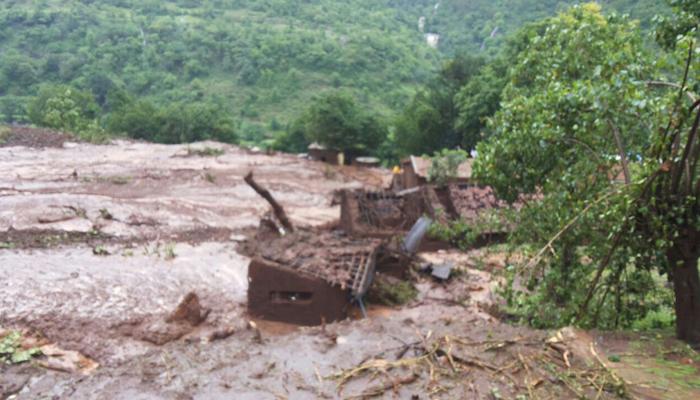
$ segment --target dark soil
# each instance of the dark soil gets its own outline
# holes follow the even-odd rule
[[[157,239],[181,243],[186,243],[194,245],[206,242],[224,242],[229,240],[234,230],[224,228],[206,227],[177,232],[173,232],[167,236],[158,237],[125,237],[121,238],[108,235],[98,231],[86,232],[73,232],[50,230],[18,230],[10,229],[6,231],[0,231],[0,250],[15,249],[45,249],[71,245],[97,246],[110,244],[115,245],[123,244],[124,245]]]
[[[66,141],[80,141],[76,138],[69,134],[48,129],[42,128],[37,128],[25,126],[14,126],[0,127],[0,147],[9,147],[20,146],[34,148],[61,148]],[[5,130],[9,128],[9,132]]]

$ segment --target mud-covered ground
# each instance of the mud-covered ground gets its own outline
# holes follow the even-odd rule
[[[370,306],[369,316],[308,329],[249,319],[245,313],[248,259],[237,249],[270,207],[243,182],[243,176],[252,170],[258,183],[272,191],[296,225],[324,225],[338,219],[339,208],[331,205],[334,189],[387,186],[387,171],[331,167],[288,155],[268,156],[217,143],[160,145],[122,141],[107,145],[90,145],[33,132],[28,144],[16,138],[0,150],[0,329],[17,329],[82,358],[80,362],[56,365],[41,359],[14,366],[0,365],[0,398],[39,399],[194,399],[298,399],[366,397],[405,398],[617,398],[623,395],[642,398],[691,398],[698,394],[691,357],[675,351],[669,361],[691,366],[685,387],[670,378],[661,386],[653,365],[635,369],[641,353],[627,349],[636,339],[644,349],[644,338],[629,339],[570,330],[557,334],[508,325],[489,313],[498,299],[494,293],[505,259],[496,251],[422,253],[424,262],[453,261],[460,271],[447,284],[417,275],[418,298],[399,308]],[[172,322],[173,311],[188,292],[198,295],[202,323]],[[608,360],[609,352],[626,355],[614,366]]]

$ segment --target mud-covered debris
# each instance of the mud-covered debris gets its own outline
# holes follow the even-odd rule
[[[108,209],[104,208],[101,208],[99,211],[101,218],[105,219],[106,220],[114,220],[114,218],[113,216]]]
[[[199,298],[195,292],[189,292],[181,301],[177,307],[166,320],[166,322],[187,322],[193,326],[198,326],[206,319],[210,311],[210,310],[202,307],[200,303]]]
[[[233,327],[224,327],[226,328],[217,329],[208,334],[206,338],[206,342],[211,342],[228,338],[236,332],[236,329]]]
[[[74,351],[63,350],[54,344],[51,344],[40,347],[40,351],[47,357],[39,361],[39,365],[45,368],[63,372],[76,373],[80,373],[86,375],[90,374],[96,370],[100,365],[96,362],[86,357],[78,352]]]
[[[250,378],[255,379],[257,380],[262,379],[275,369],[276,365],[276,363],[275,362],[271,362],[266,365],[263,370],[258,372],[251,375]]]
[[[169,323],[161,320],[143,322],[135,327],[129,327],[124,333],[125,335],[134,337],[134,338],[160,346],[179,339],[192,332],[193,326],[188,323]]]
[[[32,377],[34,375],[38,373],[38,369],[29,364],[24,364],[17,366],[12,366],[0,364],[0,399],[10,399],[25,387]]]

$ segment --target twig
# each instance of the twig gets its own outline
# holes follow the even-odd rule
[[[411,373],[413,374],[402,377],[396,380],[392,380],[389,376],[390,382],[370,388],[364,391],[360,395],[349,396],[348,399],[362,399],[370,397],[375,397],[383,395],[387,390],[393,390],[396,394],[400,385],[406,385],[410,384],[414,382],[418,379],[418,375]]]
[[[526,372],[525,382],[528,392],[529,398],[532,399],[537,400],[538,398],[535,394],[532,386],[530,380],[531,373],[528,365],[525,361],[524,358],[520,352],[518,352],[518,357]]]
[[[547,250],[551,248],[552,244],[555,242],[569,229],[586,213],[594,206],[613,195],[619,192],[621,188],[617,188],[609,192],[597,199],[593,202],[589,204],[579,213],[572,219],[558,232],[552,237],[549,241],[536,255],[526,266],[526,269],[530,269],[536,265],[541,261],[542,257]]]
[[[670,82],[652,80],[644,82],[649,86],[662,86],[669,87],[677,89],[680,89],[682,93],[684,88],[684,87],[676,83]],[[698,101],[697,100],[695,94],[689,91],[686,91],[686,94],[692,102]]]
[[[631,176],[629,171],[628,162],[625,149],[619,129],[608,119],[608,123],[612,131],[621,160],[625,182],[628,186],[631,182]]]

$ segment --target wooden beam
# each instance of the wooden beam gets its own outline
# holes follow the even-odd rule
[[[276,217],[288,232],[294,232],[294,228],[287,216],[283,208],[274,198],[268,190],[264,188],[257,184],[253,178],[253,173],[251,170],[244,178],[245,182],[271,205],[274,213]]]

